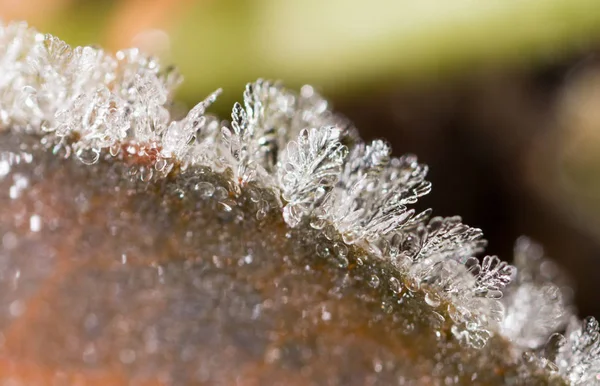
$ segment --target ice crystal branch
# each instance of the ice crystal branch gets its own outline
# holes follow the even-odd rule
[[[279,180],[283,199],[288,203],[284,208],[284,218],[290,226],[295,227],[301,220],[308,213],[318,204],[329,188],[337,182],[346,154],[346,147],[340,143],[340,129],[333,127],[323,127],[319,129],[313,128],[309,130],[303,129],[300,133],[297,140],[289,142],[279,165]]]
[[[504,294],[503,302],[505,306],[506,314],[501,327],[504,334],[509,337],[519,346],[525,349],[535,349],[543,345],[552,333],[559,330],[565,326],[571,316],[571,310],[565,297],[568,296],[561,288],[566,279],[550,275],[551,272],[558,272],[558,269],[549,269],[552,262],[544,257],[542,248],[525,238],[520,238],[517,242],[515,248],[515,260],[516,272]]]
[[[560,347],[556,358],[559,371],[562,374],[573,384],[579,384],[584,385],[600,383],[600,331],[598,323],[596,319],[590,317],[585,319],[581,322],[574,318],[572,319],[566,334],[567,338],[564,342],[564,346]]]
[[[600,372],[600,349],[598,323],[592,317],[581,324],[573,317],[563,279],[551,272],[540,248],[523,237],[517,242],[514,267],[491,255],[480,261],[475,257],[487,245],[481,230],[464,225],[460,217],[431,217],[431,209],[418,214],[410,206],[432,189],[426,178],[428,168],[413,155],[392,157],[390,147],[380,140],[364,144],[346,119],[331,112],[326,101],[307,85],[297,94],[276,83],[260,80],[247,85],[242,102],[234,104],[230,124],[205,113],[220,93],[220,89],[191,109],[184,119],[172,121],[169,110],[173,89],[181,80],[172,68],[162,69],[158,61],[134,49],[119,52],[114,56],[92,47],[72,48],[52,36],[42,35],[20,23],[0,25],[0,129],[35,133],[49,150],[69,158],[72,154],[86,164],[98,162],[101,157],[144,157],[145,163],[131,163],[131,174],[145,181],[169,174],[173,168],[206,167],[230,177],[230,191],[200,184],[196,187],[220,198],[227,207],[227,197],[248,189],[257,208],[256,219],[263,219],[270,203],[253,187],[257,186],[275,196],[275,204],[289,227],[311,227],[330,240],[332,231],[341,237],[334,254],[342,260],[350,247],[365,251],[370,258],[382,260],[394,269],[387,286],[398,295],[402,283],[411,292],[424,291],[427,304],[452,319],[451,333],[462,343],[481,348],[493,334],[500,334],[513,343],[514,351],[535,359],[545,370],[555,372],[573,384],[589,384]],[[571,318],[566,339],[554,333],[563,329]],[[317,248],[317,255],[328,257],[331,251]]]

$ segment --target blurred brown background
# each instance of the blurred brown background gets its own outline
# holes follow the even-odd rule
[[[584,0],[479,1],[463,0],[444,2],[308,0],[304,2],[211,0],[134,0],[118,1],[72,0],[0,0],[0,19],[23,19],[45,32],[51,32],[73,44],[100,44],[113,50],[134,45],[179,65],[186,80],[177,99],[189,106],[220,86],[226,90],[215,108],[225,118],[231,102],[240,98],[243,84],[258,77],[282,79],[292,87],[311,82],[333,101],[335,107],[354,121],[366,139],[385,137],[392,145],[396,154],[411,152],[430,165],[430,179],[434,185],[433,192],[420,203],[420,207],[433,207],[436,215],[461,215],[466,223],[482,228],[490,243],[487,252],[510,260],[513,242],[522,233],[535,238],[573,276],[580,314],[600,316],[600,95],[600,7],[596,1]]]

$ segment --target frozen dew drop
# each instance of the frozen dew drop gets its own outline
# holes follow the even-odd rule
[[[418,280],[418,279],[408,276],[404,281],[404,283],[407,289],[412,292],[417,292],[420,288],[420,284]]]
[[[222,210],[226,212],[231,212],[233,210],[233,206],[229,204],[231,203],[229,202],[221,202],[220,200],[219,204]]]
[[[433,311],[429,314],[429,321],[434,329],[441,329],[445,320],[444,316],[437,312]]]
[[[97,163],[99,159],[100,155],[100,149],[94,148],[87,148],[83,147],[85,148],[79,148],[76,152],[76,157],[83,163],[87,165],[91,165]]]
[[[41,217],[38,215],[32,215],[29,222],[30,224],[30,230],[33,232],[38,232],[40,231],[42,226]]]
[[[532,363],[535,361],[536,357],[535,353],[531,351],[524,351],[522,355],[522,359],[523,359],[525,363]]]
[[[389,280],[389,286],[392,291],[396,294],[399,294],[401,291],[401,286],[400,282],[397,278],[392,276]]]
[[[118,155],[121,149],[121,145],[119,143],[115,143],[109,147],[109,151],[110,155],[114,157]]]
[[[327,225],[323,230],[323,235],[326,239],[330,241],[334,240],[337,236],[338,234],[334,226],[330,225]]]
[[[382,371],[383,370],[383,366],[382,362],[379,358],[375,358],[373,361],[373,367],[374,371],[378,373]]]
[[[179,188],[174,191],[176,197],[181,199],[185,198],[185,194],[186,194],[184,190],[180,188]]]
[[[266,200],[259,200],[255,202],[256,213],[255,215],[256,219],[260,221],[267,217],[270,207],[270,203]]]
[[[436,293],[432,292],[427,292],[424,299],[427,304],[432,307],[437,307],[441,304],[441,300],[440,296]]]
[[[338,266],[341,268],[346,268],[349,266],[349,262],[347,258],[344,256],[337,256]]]
[[[329,257],[331,253],[329,248],[327,244],[325,243],[318,243],[316,246],[316,252],[318,256],[324,258]]]
[[[353,231],[348,231],[343,233],[342,232],[342,237],[345,243],[348,244],[352,244],[356,242],[359,238],[359,236],[357,232]]]
[[[215,199],[220,201],[225,200],[228,196],[228,190],[221,186],[219,186],[215,188],[214,189],[212,194]]]
[[[310,222],[310,226],[314,229],[319,230],[324,228],[327,222],[325,220],[317,217],[313,217]]]
[[[249,188],[247,192],[249,197],[250,201],[256,203],[260,202],[261,198],[261,194],[259,190],[254,188]]]
[[[72,150],[71,146],[68,146],[62,143],[57,143],[59,144],[54,145],[52,149],[52,154],[57,156],[61,158],[67,159],[71,156],[72,152]]]
[[[18,241],[17,237],[14,233],[10,232],[6,232],[2,237],[0,241],[2,245],[5,250],[9,250],[13,249],[18,245]]]
[[[283,216],[285,221],[289,226],[293,228],[299,225],[300,223],[302,218],[302,214],[301,210],[299,210],[297,206],[290,204],[289,204],[284,207],[283,212]]]
[[[215,188],[211,183],[207,182],[199,182],[194,186],[194,190],[203,198],[210,198],[215,192]]]
[[[154,166],[157,171],[161,172],[166,169],[168,162],[167,160],[163,158],[159,158],[155,163],[155,165]]]
[[[368,283],[370,287],[374,288],[378,288],[380,284],[380,280],[378,276],[373,274],[374,275],[371,275]]]
[[[26,306],[24,302],[19,300],[15,300],[10,303],[9,308],[9,312],[12,317],[17,317],[22,316],[26,309]]]
[[[127,170],[127,174],[132,180],[133,181],[139,172],[139,168],[135,165],[133,165]]]
[[[339,257],[337,258],[346,258],[348,254],[348,248],[345,244],[341,243],[336,243],[333,248],[335,255]]]
[[[24,190],[29,187],[29,179],[21,174],[14,174],[13,177],[14,184],[10,186],[9,191],[9,196],[11,199],[15,199],[19,198]]]
[[[504,296],[503,295],[502,291],[498,290],[489,290],[486,295],[487,298],[494,299],[500,299]]]
[[[251,264],[253,261],[253,256],[251,254],[247,254],[249,255],[244,256],[243,260],[245,264]]]
[[[265,217],[266,219],[267,211],[265,209],[261,208],[256,213],[256,219],[259,220],[259,221],[264,219]]]
[[[142,167],[141,169],[140,167],[139,176],[141,181],[144,182],[148,182],[152,179],[153,175],[153,169],[149,167]]]
[[[5,160],[0,160],[0,179],[7,175],[10,172],[11,166],[9,162]]]
[[[52,132],[56,129],[49,121],[45,120],[41,122],[40,127],[41,131],[49,133]]]
[[[321,315],[321,319],[324,321],[330,321],[332,316],[330,312],[324,307],[322,309]]]

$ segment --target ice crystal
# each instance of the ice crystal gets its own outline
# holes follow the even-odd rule
[[[283,199],[288,203],[284,208],[284,217],[290,226],[295,227],[305,215],[319,203],[329,188],[337,182],[346,154],[346,147],[340,143],[340,130],[334,127],[324,127],[320,129],[313,128],[309,130],[303,129],[300,133],[297,140],[289,142],[278,168],[278,175]]]
[[[559,330],[565,326],[572,314],[566,298],[568,294],[561,289],[566,279],[552,273],[559,271],[552,268],[552,262],[544,257],[542,248],[523,237],[518,240],[515,247],[515,257],[514,261],[516,269],[513,279],[504,293],[503,303],[505,306],[506,314],[501,327],[503,334],[515,342],[517,346],[526,349],[535,349],[543,345],[552,333]]]
[[[566,377],[572,384],[581,385],[600,384],[600,332],[598,322],[594,317],[588,317],[581,322],[574,318],[571,321],[567,330],[566,340],[563,346],[559,348],[556,361],[560,373]]]
[[[174,88],[181,80],[175,71],[134,49],[117,52],[114,56],[92,46],[72,48],[55,37],[40,34],[23,23],[0,24],[0,129],[34,133],[49,150],[64,157],[74,156],[86,164],[96,163],[101,157],[143,157],[145,163],[135,163],[129,174],[146,182],[170,172],[176,164],[182,170],[193,167],[200,171],[208,168],[232,179],[226,187],[198,180],[189,183],[199,197],[216,199],[224,213],[234,213],[237,203],[231,198],[246,193],[258,220],[266,218],[267,212],[276,206],[290,228],[309,227],[327,242],[317,242],[314,251],[320,258],[333,259],[341,269],[349,269],[348,250],[363,250],[369,258],[385,262],[393,271],[393,275],[370,276],[369,287],[389,289],[395,296],[404,297],[422,291],[427,305],[432,309],[429,318],[444,320],[443,312],[452,320],[451,334],[460,341],[472,347],[481,348],[493,334],[500,334],[513,343],[516,352],[539,362],[573,384],[588,384],[599,377],[600,366],[598,322],[594,319],[570,322],[566,340],[554,333],[565,327],[572,314],[565,282],[536,245],[524,238],[517,243],[514,267],[490,255],[480,261],[475,257],[486,244],[481,230],[463,224],[460,217],[432,217],[430,209],[418,214],[410,206],[432,189],[426,178],[428,168],[413,155],[393,157],[389,146],[380,139],[365,145],[347,120],[331,112],[327,102],[308,85],[297,94],[265,79],[247,85],[242,102],[234,104],[229,124],[205,113],[221,91],[216,91],[189,111],[182,120],[173,121],[169,109]],[[186,197],[186,191],[173,187],[174,197]],[[31,229],[40,229],[41,224],[32,216]],[[15,186],[15,196],[24,187]],[[0,179],[5,174],[0,163]]]
[[[513,267],[502,261],[496,256],[485,256],[481,264],[477,263],[468,270],[476,277],[476,286],[473,291],[482,296],[494,298],[498,298],[502,297],[502,289],[510,283],[513,270]]]
[[[430,192],[431,183],[424,180],[428,167],[418,163],[416,157],[409,155],[389,160],[390,148],[381,141],[375,141],[370,145],[356,144],[340,176],[338,185],[328,196],[323,205],[314,215],[322,221],[328,221],[335,224],[347,243],[370,242],[399,229],[409,221],[414,214],[414,209],[408,209],[407,205],[416,202],[417,198]]]

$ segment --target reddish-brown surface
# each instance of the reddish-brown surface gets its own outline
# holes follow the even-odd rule
[[[288,230],[274,211],[262,223],[255,220],[251,203],[238,199],[239,208],[227,197],[231,212],[217,199],[200,199],[192,189],[199,180],[222,183],[212,175],[191,173],[147,183],[127,181],[120,163],[106,162],[86,167],[76,160],[58,160],[43,151],[17,150],[23,140],[5,135],[0,141],[0,161],[12,160],[9,172],[0,178],[0,295],[0,380],[12,385],[202,385],[222,384],[341,385],[394,384],[410,381],[414,384],[475,383],[498,384],[516,380],[516,367],[507,362],[507,351],[501,340],[494,340],[482,351],[463,348],[450,336],[448,322],[435,321],[439,317],[423,303],[420,294],[393,295],[385,284],[385,272],[377,265],[359,264],[351,250],[349,268],[339,268],[334,258],[317,257],[314,246],[331,243],[316,233]],[[382,279],[376,288],[367,284],[373,274]],[[33,155],[31,163],[25,162],[27,152]]]

